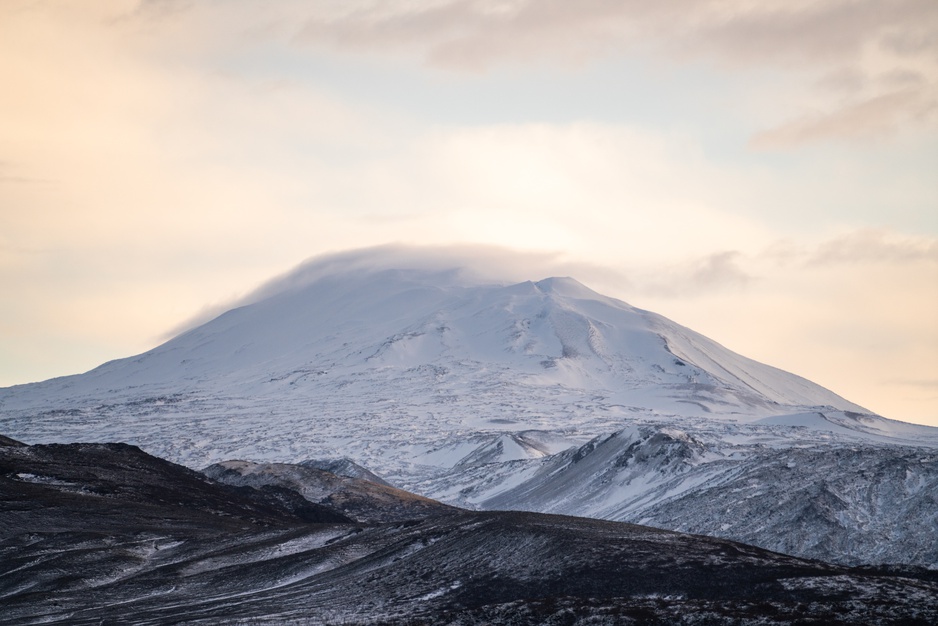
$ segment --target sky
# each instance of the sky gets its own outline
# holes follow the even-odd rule
[[[667,2],[595,0],[199,0],[3,0],[0,14],[0,387],[79,372],[156,346],[189,321],[221,309],[311,257],[391,244],[472,250],[478,260],[533,279],[569,274],[599,291],[689,326],[739,353],[804,376],[883,416],[938,426],[938,4],[933,0],[674,0]]]

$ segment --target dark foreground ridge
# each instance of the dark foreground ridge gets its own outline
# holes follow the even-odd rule
[[[291,489],[268,486],[259,489],[226,485],[123,444],[18,445],[0,439],[0,624],[453,624],[930,624],[938,622],[938,575],[921,570],[861,570],[799,559],[728,541],[597,520],[519,512],[476,512],[439,508],[424,517],[380,523],[359,523],[330,507],[310,502]]]

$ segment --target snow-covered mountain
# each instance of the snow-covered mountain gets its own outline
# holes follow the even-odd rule
[[[808,447],[828,462],[802,471],[799,481],[857,472],[857,466],[824,451],[860,448],[888,455],[901,445],[913,468],[928,468],[921,490],[907,490],[934,529],[937,429],[895,422],[876,415],[803,378],[745,358],[676,323],[595,292],[569,277],[508,284],[476,279],[458,269],[366,268],[337,259],[309,264],[261,292],[261,296],[136,357],[109,362],[85,374],[0,390],[0,431],[27,441],[125,441],[193,468],[231,459],[283,462],[346,457],[413,491],[463,505],[540,510],[638,520],[733,537],[735,525],[665,506],[721,484],[731,489],[771,455]],[[615,432],[621,441],[681,450],[678,457],[665,461],[649,451],[620,466],[622,452],[600,458],[593,449]],[[894,559],[933,563],[934,553],[872,549],[862,542],[845,542],[845,560]],[[763,535],[747,530],[746,541],[775,547],[779,524],[767,524]],[[866,491],[854,489],[843,497],[847,508],[869,508]],[[865,524],[863,515],[850,513],[837,522],[849,533]],[[576,455],[593,457],[589,472],[568,470]]]

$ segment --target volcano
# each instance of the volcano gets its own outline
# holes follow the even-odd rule
[[[388,266],[340,256],[310,262],[259,290],[251,299],[139,356],[108,362],[89,372],[0,390],[0,432],[34,443],[70,441],[124,441],[193,469],[232,459],[295,463],[311,458],[350,460],[411,491],[464,507],[535,510],[629,521],[644,520],[689,531],[743,539],[760,546],[850,563],[895,560],[929,565],[938,560],[934,550],[920,549],[915,538],[933,531],[938,514],[938,429],[885,419],[801,377],[752,360],[663,317],[593,291],[573,278],[557,277],[521,282],[484,280],[459,267]],[[788,493],[814,525],[793,541],[778,535],[796,516],[781,517],[762,534],[740,528],[705,508],[756,477],[772,487],[748,491],[749,523],[758,527],[760,506],[771,514]],[[891,543],[855,541],[836,537],[870,528],[870,516],[898,526]],[[903,469],[874,489],[836,478],[879,466]],[[796,484],[780,483],[786,475],[762,470],[788,463],[801,463]],[[879,511],[889,493],[905,497],[901,511]],[[873,451],[860,457],[830,452],[848,449]],[[813,479],[825,489],[798,490]]]

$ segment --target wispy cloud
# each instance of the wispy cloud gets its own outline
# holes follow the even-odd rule
[[[856,92],[861,81],[867,88],[849,98],[828,99],[818,112],[805,113],[753,137],[751,146],[760,149],[794,148],[810,142],[889,135],[904,127],[935,127],[938,98],[938,4],[930,0],[837,0],[826,2],[687,0],[663,3],[604,0],[565,1],[557,0],[446,0],[431,3],[385,2],[308,18],[296,37],[298,41],[347,51],[410,54],[439,69],[461,72],[480,72],[506,64],[539,63],[578,65],[609,56],[635,53],[679,60],[707,60],[722,68],[775,68],[805,76],[805,90],[816,82],[819,73],[829,84],[838,80]],[[866,74],[876,74],[876,80],[864,80]]]
[[[367,50],[410,49],[419,52],[429,63],[453,70],[482,69],[506,62],[544,58],[591,58],[619,52],[624,48],[650,45],[674,54],[708,55],[731,64],[825,62],[854,58],[866,44],[877,43],[909,55],[929,52],[936,44],[930,37],[938,18],[938,11],[930,0],[899,0],[887,3],[870,0],[824,2],[688,0],[655,4],[636,0],[585,0],[577,3],[560,0],[446,0],[429,3],[391,2],[362,4],[338,14],[309,19],[298,35],[303,40],[342,48]]]
[[[775,128],[756,133],[749,142],[750,147],[759,150],[786,149],[830,139],[874,139],[893,135],[905,126],[929,125],[938,119],[938,94],[930,86],[902,90],[878,95],[829,111],[812,114],[785,123]]]
[[[744,269],[744,265],[752,265],[751,260],[738,251],[721,251],[686,261],[670,268],[650,272],[644,271],[639,273],[640,278],[637,282],[635,290],[639,294],[673,298],[689,298],[726,292],[737,292],[745,289],[756,279],[750,272]]]
[[[604,59],[631,55],[677,63],[704,62],[722,71],[768,70],[790,74],[803,93],[765,123],[749,144],[756,149],[791,149],[812,143],[888,136],[905,129],[938,131],[938,5],[934,0],[829,0],[825,2],[772,0],[679,0],[658,3],[639,0],[439,0],[425,2],[356,0],[321,2],[243,0],[236,3],[197,3],[190,0],[141,0],[135,4],[102,2],[86,12],[137,37],[142,47],[170,46],[175,56],[195,50],[216,61],[250,40],[272,38],[296,43],[301,48],[386,57],[398,54],[446,72],[478,73],[501,67],[534,64],[574,67]],[[81,17],[78,9],[51,2],[11,2],[0,7],[11,15],[40,7]]]
[[[804,273],[824,268],[830,268],[851,271],[853,266],[875,267],[880,271],[890,272],[912,267],[919,273],[938,270],[938,238],[903,234],[883,229],[863,229],[850,232],[813,244],[779,240],[767,245],[761,250],[744,252],[736,250],[721,251],[690,258],[669,267],[650,270],[633,267],[626,274],[635,278],[631,286],[634,293],[667,298],[691,298],[744,292],[761,281],[771,282],[783,274],[802,275],[801,280],[808,280]]]
[[[807,260],[810,265],[822,265],[864,263],[900,263],[923,262],[931,264],[938,263],[938,238],[919,236],[903,236],[880,229],[866,229],[846,234],[820,244]]]
[[[556,276],[573,276],[592,284],[616,284],[620,290],[627,288],[630,282],[623,274],[607,267],[569,258],[566,254],[555,251],[519,251],[497,246],[462,244],[443,246],[419,246],[399,244],[389,244],[320,255],[311,258],[285,273],[266,281],[248,294],[206,308],[191,318],[167,332],[162,338],[168,339],[208,321],[227,310],[303,288],[325,278],[333,276],[367,275],[386,270],[419,270],[446,274],[451,282],[507,284]]]
[[[929,390],[934,390],[938,391],[938,379],[891,379],[886,382],[887,384],[916,387]]]
[[[737,251],[728,251],[712,255],[704,260],[691,275],[690,280],[694,284],[706,287],[720,286],[745,287],[753,278],[740,267],[740,261],[741,254]]]

